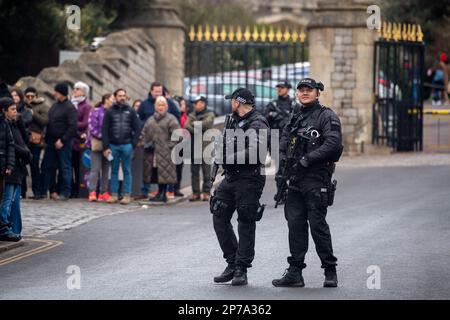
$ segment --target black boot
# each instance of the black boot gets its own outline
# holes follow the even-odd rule
[[[275,287],[304,287],[305,285],[304,280],[302,274],[302,269],[298,267],[294,266],[290,266],[286,271],[282,278],[273,280],[272,283]]]
[[[154,202],[165,202],[163,203],[167,202],[167,200],[166,193],[164,192],[159,191],[157,195],[156,196],[149,199],[149,201]]]
[[[223,283],[231,281],[233,279],[235,271],[235,267],[232,265],[228,265],[220,276],[218,276],[214,277],[214,282],[217,283]]]
[[[234,286],[240,286],[247,285],[248,281],[247,280],[247,272],[246,268],[242,267],[236,267],[236,269],[234,273],[234,277],[233,277],[231,285]]]
[[[325,269],[325,280],[323,286],[329,288],[333,288],[338,286],[338,282],[336,270],[335,268],[331,268],[329,269]]]
[[[174,192],[174,196],[177,197],[184,197],[184,194],[178,189],[177,188]]]

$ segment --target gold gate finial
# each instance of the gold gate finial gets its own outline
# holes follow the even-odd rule
[[[211,36],[210,27],[211,26],[207,25],[205,27],[205,32],[204,37],[205,35],[205,41],[209,41],[211,40]]]
[[[191,42],[195,40],[196,33],[195,32],[195,28],[193,25],[190,27],[190,31],[188,35],[189,35],[189,38]]]
[[[222,25],[221,30],[220,36],[220,40],[224,42],[227,40],[227,35],[226,26]]]
[[[275,35],[274,31],[273,26],[271,26],[268,34],[268,40],[271,42],[273,42],[275,37]]]
[[[300,40],[302,43],[305,42],[306,36],[306,34],[302,28],[300,35]]]
[[[235,37],[234,30],[233,31],[233,26],[230,26],[229,28],[228,37],[230,42],[233,42]]]
[[[197,35],[197,39],[200,43],[203,39],[203,32],[202,27],[200,24],[198,27]]]
[[[402,24],[402,40],[404,41],[408,41],[408,37],[407,28],[406,24]]]
[[[250,27],[248,26],[247,26],[244,33],[244,40],[248,42],[252,39],[251,38],[252,35],[250,31]]]
[[[242,40],[243,34],[241,28],[241,26],[238,26],[237,29],[236,36],[236,40],[239,42],[243,41]]]
[[[420,25],[416,26],[418,27],[417,32],[417,36],[416,40],[419,42],[422,42],[423,40],[423,32],[422,34],[421,26]]]
[[[217,25],[214,25],[213,30],[212,37],[213,41],[216,41],[214,42],[218,41],[219,38],[218,27]]]
[[[283,34],[281,28],[282,27],[279,27],[276,34],[276,38],[277,42],[282,42],[283,38]]]
[[[267,38],[267,34],[265,26],[263,26],[260,34],[260,38],[262,42],[265,42]]]
[[[284,41],[289,42],[291,38],[291,34],[288,28],[286,28],[283,36],[284,37]]]
[[[254,42],[258,41],[259,37],[259,35],[258,30],[256,26],[254,26],[254,30],[252,35],[252,39]]]

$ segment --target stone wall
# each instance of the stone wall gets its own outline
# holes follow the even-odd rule
[[[349,0],[342,3],[331,4],[325,1],[320,2],[314,22],[309,25],[310,72],[312,77],[323,82],[325,86],[325,90],[320,98],[321,102],[336,111],[341,120],[345,150],[346,154],[352,154],[364,152],[386,152],[371,145],[372,124],[373,84],[373,54],[374,42],[378,36],[376,30],[369,30],[365,24],[367,17],[365,10],[367,4],[365,0],[354,2]]]
[[[65,61],[61,66],[46,68],[41,71],[37,77],[25,77],[20,79],[17,84],[21,89],[30,86],[35,86],[41,95],[45,96],[48,105],[53,102],[52,94],[54,85],[59,82],[64,81],[71,85],[78,81],[83,81],[91,87],[91,101],[96,102],[100,100],[102,95],[113,91],[119,88],[125,88],[132,100],[145,98],[148,93],[150,83],[156,79],[156,45],[149,35],[142,29],[135,28],[111,33],[96,52],[85,52],[76,60]]]

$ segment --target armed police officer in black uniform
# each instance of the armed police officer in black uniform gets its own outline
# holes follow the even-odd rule
[[[283,129],[289,121],[291,114],[299,111],[300,105],[296,102],[295,98],[291,98],[289,95],[289,92],[292,87],[288,81],[284,81],[277,84],[276,86],[278,98],[270,102],[266,107],[264,113],[265,116],[268,121],[269,125],[272,130],[279,130],[279,137],[281,140],[281,134]],[[276,160],[276,167],[279,168],[279,163],[278,158],[274,158],[274,153],[271,153],[272,157],[275,162]],[[284,202],[285,199],[281,199],[280,203]]]
[[[255,100],[252,92],[244,88],[239,88],[230,95],[226,95],[225,99],[231,99],[231,103],[233,114],[228,122],[223,145],[220,150],[224,149],[223,164],[225,178],[215,192],[210,202],[214,228],[225,259],[228,265],[222,274],[214,278],[214,282],[223,283],[232,280],[232,285],[247,285],[247,269],[250,268],[255,254],[255,236],[256,222],[260,220],[265,207],[259,203],[265,183],[265,175],[261,172],[266,158],[269,127],[266,119],[254,109]],[[239,240],[237,240],[231,222],[235,209],[238,215],[238,230]],[[245,136],[249,137],[240,141],[246,141],[240,146],[239,140]]]
[[[325,275],[324,287],[337,287],[336,265],[337,259],[333,253],[330,230],[326,221],[327,207],[333,204],[336,181],[332,181],[335,165],[343,152],[341,126],[338,116],[330,109],[321,105],[319,101],[320,91],[324,90],[323,84],[310,78],[305,78],[298,83],[297,90],[297,96],[302,105],[300,111],[292,115],[291,119],[283,131],[280,147],[280,156],[281,160],[280,171],[277,179],[282,179],[281,183],[289,180],[287,199],[284,211],[288,223],[289,233],[289,245],[291,256],[287,259],[290,266],[282,278],[273,280],[273,285],[278,287],[305,286],[301,271],[307,266],[304,262],[306,253],[308,249],[308,221],[310,226],[311,232]]]
[[[289,96],[289,92],[292,87],[288,81],[284,81],[276,85],[277,90],[278,98],[270,102],[265,108],[264,115],[267,119],[269,123],[270,129],[277,129],[282,130],[288,122],[291,113],[298,110],[300,107],[298,103],[294,99]]]

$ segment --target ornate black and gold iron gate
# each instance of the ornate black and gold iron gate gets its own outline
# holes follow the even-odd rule
[[[200,94],[206,96],[209,108],[219,115],[230,112],[230,104],[223,99],[224,95],[229,94],[239,87],[247,87],[255,93],[257,109],[261,109],[277,96],[274,87],[277,82],[287,80],[293,85],[309,74],[309,64],[307,60],[306,35],[303,30],[285,30],[263,27],[220,27],[196,27],[191,27],[186,47],[186,59],[184,89],[185,98],[191,100]]]
[[[383,23],[380,40],[375,42],[374,57],[374,77],[373,84],[375,99],[373,107],[373,143],[391,147],[397,151],[422,151],[423,121],[423,87],[424,65],[424,47],[423,36],[420,26],[391,23]]]

